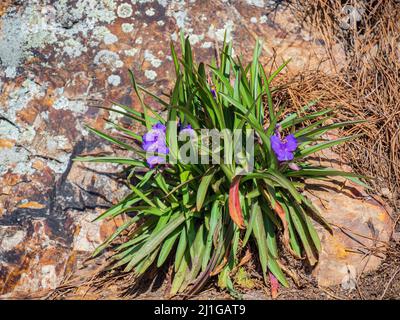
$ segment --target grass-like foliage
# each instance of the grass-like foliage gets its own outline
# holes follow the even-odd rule
[[[316,265],[322,244],[313,225],[312,219],[330,228],[317,209],[303,194],[305,178],[324,179],[330,176],[342,176],[362,184],[358,175],[310,164],[306,159],[317,152],[356,138],[352,136],[331,140],[326,139],[327,131],[360,122],[335,123],[333,110],[311,111],[312,102],[297,113],[285,115],[284,106],[273,105],[273,80],[285,67],[287,62],[268,75],[259,61],[261,46],[256,42],[252,62],[244,66],[239,58],[232,56],[232,43],[224,43],[218,63],[214,61],[209,65],[195,63],[189,41],[181,37],[181,59],[171,44],[171,51],[176,73],[175,85],[168,98],[157,96],[138,84],[131,71],[132,84],[143,109],[141,113],[128,106],[120,105],[118,109],[111,109],[141,124],[151,131],[154,126],[164,127],[168,156],[177,154],[181,143],[173,133],[183,126],[197,132],[201,129],[255,129],[254,170],[246,174],[238,175],[247,163],[193,164],[183,162],[149,165],[143,148],[143,137],[119,124],[113,124],[122,137],[115,137],[91,128],[92,132],[124,149],[131,150],[136,158],[106,157],[79,157],[78,161],[125,164],[129,173],[127,183],[132,193],[99,216],[97,220],[113,218],[125,214],[125,223],[94,252],[95,256],[111,245],[114,255],[110,267],[141,275],[151,268],[159,268],[166,264],[170,264],[172,277],[171,295],[198,292],[212,276],[218,276],[218,285],[237,297],[233,277],[239,266],[246,263],[252,248],[257,248],[258,262],[265,281],[278,280],[281,285],[288,286],[287,271],[279,259],[285,251],[297,258],[305,258],[310,265]],[[169,112],[164,120],[144,102],[143,94],[149,95]],[[224,152],[233,152],[231,146],[224,144]],[[117,239],[126,239],[121,243],[115,244]]]

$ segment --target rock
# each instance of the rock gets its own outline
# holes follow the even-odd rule
[[[127,70],[131,68],[140,83],[156,93],[168,92],[174,79],[174,70],[169,51],[170,39],[177,44],[179,28],[183,28],[190,39],[197,57],[209,61],[221,47],[225,29],[234,40],[236,53],[251,59],[251,49],[257,36],[264,41],[263,63],[271,62],[275,51],[279,63],[285,58],[293,57],[290,69],[295,72],[310,64],[329,72],[329,63],[318,64],[320,60],[326,60],[325,47],[299,26],[289,9],[279,6],[280,1],[261,1],[209,2],[105,0],[17,1],[7,0],[0,3],[0,236],[0,295],[11,297],[37,296],[58,285],[67,271],[78,267],[83,258],[111,232],[118,222],[113,225],[94,224],[89,220],[120,199],[126,192],[118,175],[112,174],[119,168],[103,166],[84,166],[71,160],[82,153],[93,154],[101,152],[122,154],[88,132],[83,125],[86,123],[98,129],[108,129],[105,120],[127,120],[94,107],[111,105],[112,100],[139,108],[139,103],[133,94]],[[337,60],[345,59],[343,53],[336,51]],[[160,106],[148,101],[154,109],[159,110]]]
[[[328,182],[312,179],[307,179],[307,195],[320,210],[321,214],[333,226],[333,234],[331,234],[319,224],[315,224],[322,243],[322,252],[317,266],[313,272],[320,286],[326,287],[335,285],[339,285],[348,290],[354,289],[357,278],[361,273],[373,271],[379,267],[380,263],[385,257],[385,253],[392,231],[392,221],[389,214],[384,206],[367,194],[363,188],[342,178],[330,178]],[[346,171],[350,171],[350,167],[340,164],[338,155],[331,151],[325,151],[319,163]]]

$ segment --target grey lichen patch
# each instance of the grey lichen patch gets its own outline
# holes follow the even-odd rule
[[[205,49],[211,48],[213,44],[211,43],[213,42],[205,42],[200,46],[203,48],[207,48]]]
[[[153,80],[157,77],[157,73],[153,70],[145,70],[145,75],[148,79]]]
[[[92,36],[89,42],[89,43],[91,46],[95,46],[97,45],[104,40],[105,36],[111,33],[111,32],[107,27],[103,26],[96,26],[92,31]]]
[[[131,57],[135,56],[139,51],[139,49],[135,48],[130,48],[132,49],[126,50],[124,51],[125,55]]]
[[[77,39],[70,38],[65,41],[64,44],[63,52],[65,53],[72,58],[76,58],[80,56],[84,53],[87,52],[87,47],[84,46],[80,40],[79,42],[79,38]]]
[[[32,167],[31,163],[29,163],[29,159],[30,153],[26,149],[19,147],[14,147],[10,149],[3,149],[0,153],[0,175],[4,174],[11,168],[12,173],[23,174],[32,174],[36,171]]]
[[[111,33],[107,33],[104,37],[103,40],[106,45],[109,45],[114,43],[118,41],[118,37],[113,34],[110,32]]]
[[[120,4],[117,10],[117,13],[120,18],[128,18],[132,16],[133,12],[132,7],[131,5],[127,3]]]
[[[149,62],[150,62],[153,67],[157,68],[161,66],[162,62],[160,59],[153,55],[153,53],[149,50],[145,50],[144,55],[145,60]]]
[[[18,67],[19,67],[22,61],[31,55],[30,49],[39,47],[44,44],[54,42],[56,39],[50,35],[48,31],[46,31],[39,33],[32,32],[32,28],[33,26],[31,21],[39,21],[38,14],[32,7],[28,6],[22,14],[14,12],[10,13],[3,18],[1,22],[0,45],[0,61],[5,71],[7,77],[11,78],[16,76]]]
[[[46,143],[46,147],[49,152],[52,153],[56,152],[58,150],[64,150],[69,147],[69,141],[66,136],[61,135],[57,135],[59,136],[52,136],[47,139]]]
[[[112,51],[106,50],[100,50],[96,55],[94,59],[94,63],[98,65],[104,65],[108,67],[112,70],[114,70],[118,68],[120,68],[124,65],[118,54]]]
[[[181,1],[177,0],[179,1],[172,1],[168,2],[168,4],[166,12],[166,16],[172,17],[175,19],[177,27],[181,29],[186,29],[185,27],[190,24],[190,17],[188,14],[188,5],[184,2],[186,1]]]
[[[45,95],[47,84],[40,85],[31,79],[27,79],[22,83],[21,87],[13,91],[9,94],[7,104],[7,108],[2,107],[2,114],[8,119],[13,122],[16,122],[16,113],[26,107],[29,102],[33,99],[38,98],[43,98]]]
[[[57,161],[51,160],[46,163],[49,168],[55,173],[59,174],[63,173],[67,169],[70,157],[70,154],[68,153],[61,152],[57,157]]]
[[[264,0],[246,0],[246,2],[250,5],[255,6],[261,8],[262,8],[266,5],[265,4]]]
[[[91,36],[90,31],[94,29],[99,23],[112,23],[116,18],[115,12],[116,8],[116,4],[114,0],[77,0],[73,6],[69,0],[62,0],[49,4],[43,4],[38,1],[30,1],[19,10],[9,11],[0,21],[1,28],[0,39],[0,64],[6,76],[10,78],[17,76],[19,68],[24,60],[33,56],[33,49],[41,49],[52,44],[55,53],[61,55],[66,54],[72,58],[78,57],[87,50],[79,39],[85,39]]]
[[[32,175],[36,173],[36,169],[34,167],[34,162],[37,157],[25,150],[21,153],[21,149],[17,148],[13,148],[10,153],[9,161],[5,167],[11,168],[11,172],[22,175]],[[50,159],[46,160],[46,164],[54,173],[59,174],[63,173],[67,168],[70,156],[70,154],[64,152],[60,152],[55,159]],[[3,162],[0,156],[0,164]],[[1,174],[1,168],[0,171]]]
[[[16,126],[12,124],[5,120],[1,120],[0,118],[0,138],[5,139],[17,141],[19,137],[20,133],[20,129]]]
[[[24,230],[15,230],[14,228],[10,227],[4,227],[0,229],[0,252],[4,252],[9,251],[13,249],[24,240],[27,234],[28,233]]]
[[[173,11],[173,13],[171,15],[175,18],[177,27],[182,29],[185,28],[186,20],[188,19],[186,11],[182,10],[183,11]]]
[[[32,175],[36,173],[33,164],[37,156],[41,154],[51,154],[53,159],[46,160],[46,165],[56,173],[60,173],[64,172],[68,164],[70,154],[65,150],[69,142],[65,136],[55,136],[44,133],[41,137],[40,143],[37,142],[38,133],[38,129],[42,128],[49,113],[43,112],[36,118],[32,125],[23,126],[19,125],[17,113],[25,108],[29,108],[28,103],[34,99],[44,98],[47,90],[47,84],[40,85],[31,79],[27,79],[22,84],[20,88],[13,91],[9,94],[6,106],[3,110],[2,114],[8,121],[4,119],[0,120],[0,138],[16,141],[16,144],[11,148],[2,149],[0,153],[0,175],[10,171],[13,173],[24,175]],[[83,101],[72,101],[62,96],[63,88],[55,92],[59,97],[55,102],[53,107],[56,109],[65,109],[80,113],[86,112],[87,108]],[[40,148],[44,148],[45,152],[39,153]]]
[[[131,3],[135,5],[135,4],[139,4],[152,3],[155,1],[153,0],[131,0]],[[158,3],[167,1],[169,0],[166,0],[162,1],[157,1],[160,2]]]
[[[150,8],[146,10],[145,13],[147,16],[151,16],[150,17],[155,15],[155,10],[154,8]]]
[[[194,45],[200,42],[204,39],[204,34],[198,34],[200,35],[192,34],[189,36],[189,40],[192,45]]]
[[[130,23],[123,23],[121,26],[123,32],[125,33],[129,33],[133,32],[134,28],[134,25]]]
[[[54,173],[61,173],[66,170],[70,157],[70,153],[65,150],[71,148],[68,139],[63,135],[55,136],[44,134],[41,138],[41,144],[36,146],[32,142],[35,138],[36,132],[35,128],[39,126],[36,122],[34,125],[26,128],[21,133],[15,131],[1,132],[9,136],[14,134],[13,138],[17,137],[18,144],[8,149],[2,149],[0,153],[0,176],[8,171],[16,174],[27,175],[33,175],[36,171],[33,165],[35,160],[40,156],[40,152],[37,150],[44,148],[47,154],[52,156],[46,160],[46,164]]]
[[[121,82],[121,77],[118,75],[110,75],[107,80],[108,83],[113,86],[119,86]]]
[[[222,28],[216,28],[212,23],[210,26],[207,34],[209,38],[214,39],[220,42],[224,41],[225,34],[226,32],[226,41],[231,41],[232,39],[232,33],[234,29],[234,23],[232,20],[227,20]]]
[[[123,114],[116,112],[109,112],[109,115],[108,120],[114,123],[118,123],[118,120],[122,118],[123,116]],[[117,131],[113,125],[111,123],[107,122],[105,125],[105,129],[110,130],[117,132]],[[122,108],[114,104],[113,109],[119,111],[124,112],[126,111]]]
[[[166,7],[168,4],[168,0],[159,0],[157,1],[161,6]]]
[[[53,108],[59,110],[69,110],[75,113],[84,113],[87,111],[87,107],[83,100],[71,100],[64,96],[60,96],[53,104]]]
[[[259,20],[260,23],[262,24],[267,23],[269,19],[267,15],[262,15]]]
[[[88,26],[92,25],[93,27],[96,23],[103,22],[108,23],[112,23],[116,19],[115,10],[117,5],[115,0],[78,0],[75,7],[71,8],[68,0],[62,0],[57,2],[56,7],[57,8],[61,9],[65,14],[66,10],[71,10],[71,14],[76,18],[80,20],[85,17],[87,21]]]

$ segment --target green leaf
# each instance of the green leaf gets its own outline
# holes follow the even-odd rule
[[[278,259],[278,251],[276,239],[276,232],[275,232],[273,223],[266,214],[264,217],[264,225],[266,230],[268,250],[270,254],[274,259]]]
[[[367,179],[369,178],[362,175],[361,175],[349,172],[346,172],[329,168],[321,167],[309,167],[294,171],[289,171],[284,174],[288,177],[322,177],[335,176],[350,177],[363,178]]]
[[[269,257],[267,239],[265,230],[264,221],[260,207],[258,203],[259,202],[255,202],[253,206],[253,210],[252,214],[255,215],[255,222],[253,226],[253,232],[257,243],[259,256],[264,278],[266,282],[267,277],[268,255]]]
[[[130,206],[140,201],[140,198],[136,198],[131,195],[128,195],[128,196],[115,205],[108,209],[100,215],[95,219],[92,221],[94,222],[110,217],[114,217],[128,209]]]
[[[133,72],[130,70],[128,70],[132,85],[136,94],[143,109],[143,113],[145,121],[145,124],[148,130],[150,130],[152,126],[149,117],[148,113],[148,109],[144,102],[142,97],[139,91]]]
[[[308,231],[316,249],[317,249],[318,253],[321,253],[322,249],[322,248],[319,236],[311,222],[310,218],[308,216],[303,208],[297,204],[294,204],[297,210],[297,211],[302,218],[305,223],[305,224],[307,227]]]
[[[252,232],[253,232],[254,224],[256,223],[256,219],[257,215],[255,213],[254,215],[254,210],[252,210],[250,212],[250,218],[246,228],[246,232],[244,238],[243,237],[243,242],[242,246],[244,247],[247,243]],[[254,209],[254,205],[253,208]]]
[[[217,226],[220,221],[221,214],[221,210],[219,201],[214,201],[211,209],[211,213],[210,217],[209,228],[206,243],[205,251],[203,257],[202,266],[202,270],[205,271],[208,265],[210,259],[212,247],[213,247],[213,240],[215,236],[215,233],[217,229]]]
[[[285,212],[286,222],[287,220],[288,225],[290,240],[290,245],[292,249],[297,256],[297,257],[301,257],[301,248],[297,238],[295,230],[292,219],[289,212],[288,207],[282,200],[280,203]]]
[[[139,276],[140,275],[144,274],[147,270],[153,263],[156,258],[159,251],[159,249],[157,249],[142,261],[139,263],[135,269],[135,274]]]
[[[176,273],[178,271],[181,264],[182,260],[184,256],[185,251],[187,247],[187,238],[186,227],[183,227],[182,231],[181,231],[179,240],[176,251],[175,258],[174,268]]]
[[[271,75],[268,80],[269,85],[279,73],[280,75],[280,73],[288,64],[291,60],[291,58],[287,60],[276,69]]]
[[[141,191],[136,187],[132,185],[130,185],[130,187],[137,196],[148,204],[153,207],[156,207],[156,205]]]
[[[332,109],[326,109],[324,110],[315,112],[302,117],[301,117],[296,113],[293,114],[289,116],[279,123],[281,124],[282,129],[287,129],[298,124],[321,117],[330,113],[334,110]],[[312,101],[309,105],[305,106],[307,107],[311,106],[317,102],[318,101]]]
[[[328,131],[347,126],[352,125],[363,123],[367,122],[364,120],[357,120],[355,121],[350,121],[335,123],[333,124],[320,127],[308,132],[304,133],[300,138],[304,136],[309,136],[320,135]]]
[[[87,156],[85,157],[77,157],[72,160],[75,161],[85,162],[106,163],[125,164],[140,167],[146,167],[146,164],[142,161],[129,158],[106,156],[100,157],[102,156],[96,157],[91,156]]]
[[[92,254],[92,257],[95,257],[100,253],[114,240],[125,230],[129,227],[134,223],[138,221],[138,219],[132,218],[119,227],[117,229],[114,233],[110,236],[99,246],[98,246]]]
[[[289,283],[288,283],[286,278],[283,273],[277,262],[274,258],[270,257],[268,261],[268,267],[269,269],[283,286],[285,287],[289,287]]]
[[[302,218],[301,216],[293,206],[289,205],[288,205],[290,217],[303,245],[305,252],[309,262],[311,265],[315,265],[318,260],[318,258],[315,253],[313,249],[312,239],[311,238],[309,234],[308,229],[305,222]]]
[[[182,229],[177,228],[167,237],[162,246],[160,252],[157,262],[157,267],[159,267],[164,264],[164,263],[168,257],[177,239],[180,235],[182,231]]]
[[[106,134],[105,133],[93,128],[86,126],[86,127],[89,131],[106,140],[123,148],[124,149],[134,151],[132,150],[136,150],[133,147],[121,141]]]
[[[125,272],[129,271],[139,263],[143,259],[149,254],[155,250],[165,238],[184,222],[185,218],[183,215],[179,215],[174,219],[169,222],[166,226],[153,235],[149,237],[149,238],[140,250],[134,253],[129,263],[125,269]]]
[[[209,173],[204,175],[201,180],[200,183],[197,193],[196,202],[196,207],[197,211],[200,211],[203,205],[207,192],[207,191],[212,180],[214,175],[214,171],[212,171]]]
[[[177,294],[181,287],[185,279],[188,268],[189,267],[190,257],[189,249],[188,249],[184,251],[184,255],[181,260],[182,260],[174,276],[171,287],[170,293],[172,296]]]
[[[204,224],[201,224],[197,229],[196,235],[193,243],[190,248],[190,263],[191,261],[190,269],[185,278],[185,287],[189,284],[194,280],[195,280],[201,269],[204,252],[205,245],[204,232]]]

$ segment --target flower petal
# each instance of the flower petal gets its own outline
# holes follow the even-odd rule
[[[289,134],[285,139],[286,141],[285,146],[286,150],[292,152],[296,150],[297,148],[298,143],[296,138],[295,138],[293,134]]]
[[[294,156],[292,152],[285,150],[281,150],[277,156],[278,160],[281,161],[288,161],[293,160]]]
[[[156,165],[165,163],[165,159],[163,157],[159,156],[152,156],[146,159],[146,160],[150,168],[154,168]]]
[[[168,154],[169,152],[169,150],[165,143],[165,141],[159,140],[153,143],[146,144],[146,148],[145,151],[150,152],[157,152],[163,154]]]
[[[156,130],[160,130],[165,133],[166,131],[166,126],[159,122],[151,127],[153,128],[151,129]]]
[[[293,159],[294,157],[293,152],[296,150],[297,146],[297,141],[295,137],[291,134],[287,136],[284,140],[281,139],[277,133],[270,138],[272,148],[279,161],[288,161]]]

